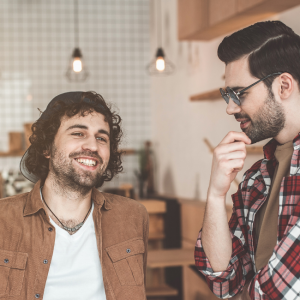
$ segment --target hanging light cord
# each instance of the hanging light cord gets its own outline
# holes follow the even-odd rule
[[[162,46],[162,32],[161,15],[161,0],[156,0],[157,8],[157,36],[158,48],[161,48]]]
[[[74,33],[75,47],[78,48],[79,46],[79,28],[78,11],[78,0],[74,0]]]

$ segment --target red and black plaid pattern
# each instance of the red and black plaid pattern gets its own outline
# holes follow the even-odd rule
[[[195,262],[197,269],[206,276],[206,280],[213,293],[220,298],[226,298],[231,297],[241,292],[247,280],[251,280],[248,288],[251,299],[259,300],[266,299],[300,299],[300,150],[300,133],[294,140],[294,150],[291,162],[290,176],[282,179],[279,197],[278,229],[277,238],[277,244],[267,265],[260,270],[256,270],[254,256],[257,247],[254,226],[255,215],[266,200],[269,193],[274,172],[277,163],[274,154],[278,143],[273,138],[264,148],[265,158],[255,163],[244,175],[237,192],[232,195],[233,205],[233,213],[229,222],[232,239],[232,246],[233,252],[227,269],[222,272],[214,272],[203,249],[200,230],[195,249]]]

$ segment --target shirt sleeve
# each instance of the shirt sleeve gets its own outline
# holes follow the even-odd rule
[[[270,259],[267,265],[257,272],[251,282],[249,288],[249,292],[251,299],[259,300],[272,299],[285,299],[283,300],[292,299],[299,299],[300,295],[300,220],[297,220],[294,226],[290,227],[286,234],[276,246]]]
[[[232,240],[232,255],[226,270],[219,272],[214,272],[208,259],[204,251],[201,238],[202,230],[199,233],[195,249],[195,264],[197,268],[206,278],[207,283],[212,292],[218,297],[223,299],[234,296],[243,290],[246,280],[252,278],[254,274],[250,255],[248,250],[248,246],[246,240],[239,224],[236,212],[234,210],[229,223],[229,227]],[[242,203],[242,194],[239,187],[238,192],[232,196],[239,197]]]

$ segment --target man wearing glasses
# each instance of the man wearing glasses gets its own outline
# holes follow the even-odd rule
[[[226,112],[236,118],[243,132],[229,132],[214,151],[213,161],[204,222],[196,243],[195,260],[198,270],[204,274],[211,290],[220,298],[249,299],[298,299],[300,295],[300,136],[300,94],[299,90],[300,76],[300,37],[280,21],[270,21],[255,24],[224,38],[218,49],[218,56],[226,64],[225,73],[226,89],[219,90],[227,105]],[[231,183],[243,167],[246,154],[246,146],[268,138],[273,138],[264,146],[264,159],[257,162],[245,173],[237,191],[233,196],[233,212],[228,227],[225,206],[225,198]]]

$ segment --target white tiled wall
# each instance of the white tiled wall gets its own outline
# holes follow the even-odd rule
[[[103,95],[108,102],[114,103],[123,119],[123,125],[125,132],[124,147],[138,149],[146,139],[150,138],[149,79],[144,68],[151,57],[149,53],[149,0],[79,0],[79,46],[82,51],[89,73],[88,79],[83,83],[71,83],[66,79],[65,75],[74,46],[73,0],[0,0],[0,126],[1,130],[0,139],[0,151],[8,151],[8,131],[23,131],[23,123],[37,119],[39,115],[37,108],[44,109],[49,101],[59,93],[75,90],[93,90]],[[137,166],[137,157],[127,157],[124,160],[125,173],[112,184],[117,185],[122,182],[132,182],[134,178],[133,171]],[[0,169],[18,168],[20,158],[0,158]]]

